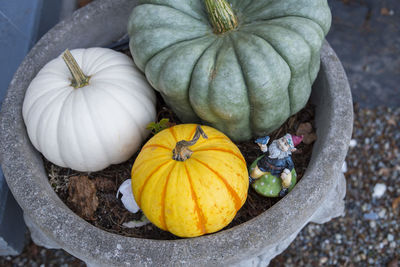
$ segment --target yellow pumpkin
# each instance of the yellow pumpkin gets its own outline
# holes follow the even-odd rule
[[[246,163],[241,153],[237,147],[227,136],[215,129],[207,126],[201,126],[201,128],[194,124],[182,124],[164,130],[154,136],[144,145],[133,166],[131,175],[133,192],[136,202],[150,221],[158,227],[181,237],[192,237],[215,232],[229,224],[246,200],[249,183]],[[199,139],[200,132],[204,137]],[[187,147],[190,142],[190,149]],[[183,140],[193,140],[188,142]]]

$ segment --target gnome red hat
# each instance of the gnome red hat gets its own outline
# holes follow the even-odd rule
[[[299,144],[300,144],[303,139],[304,136],[303,135],[299,136],[294,135],[290,136],[292,137],[293,143],[295,147]]]
[[[287,141],[287,142],[291,149],[295,148],[300,142],[301,144],[301,142],[303,138],[303,136],[299,136],[288,134],[286,134],[285,137]]]

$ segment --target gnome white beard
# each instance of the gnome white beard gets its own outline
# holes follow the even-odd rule
[[[290,156],[291,154],[290,150],[289,150],[285,152],[280,149],[278,145],[278,141],[276,140],[272,142],[268,149],[269,149],[269,157],[272,158],[276,158],[281,159]]]

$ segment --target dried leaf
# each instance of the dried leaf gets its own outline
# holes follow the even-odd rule
[[[311,124],[312,123],[307,122],[305,123],[301,123],[298,128],[296,132],[296,135],[303,135],[308,134],[313,132],[313,128]]]
[[[394,199],[392,203],[392,207],[393,211],[394,214],[398,214],[398,208],[400,204],[400,197],[398,197]]]
[[[301,136],[302,134],[303,138],[302,142],[305,144],[312,144],[317,138],[317,136],[313,129],[312,124],[308,122],[304,123],[301,123],[298,128],[296,132],[296,135]]]
[[[381,8],[381,12],[380,10],[381,15],[386,16],[390,15],[390,12],[388,8],[385,7]]]
[[[90,220],[94,220],[94,214],[98,206],[99,202],[96,193],[97,191],[94,182],[90,180],[87,176],[74,176],[70,178],[68,188],[68,195],[69,193],[68,201],[74,208],[77,214],[85,219]]]

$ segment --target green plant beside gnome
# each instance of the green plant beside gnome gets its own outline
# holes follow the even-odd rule
[[[292,152],[296,151],[296,147],[302,140],[304,136],[298,136],[287,134],[282,137],[274,141],[268,146],[269,136],[259,138],[255,141],[259,146],[264,155],[258,158],[250,167],[250,180],[258,179],[252,183],[252,187],[260,194],[268,197],[285,196],[294,186],[296,182],[296,173],[294,169],[294,164],[291,157]]]

